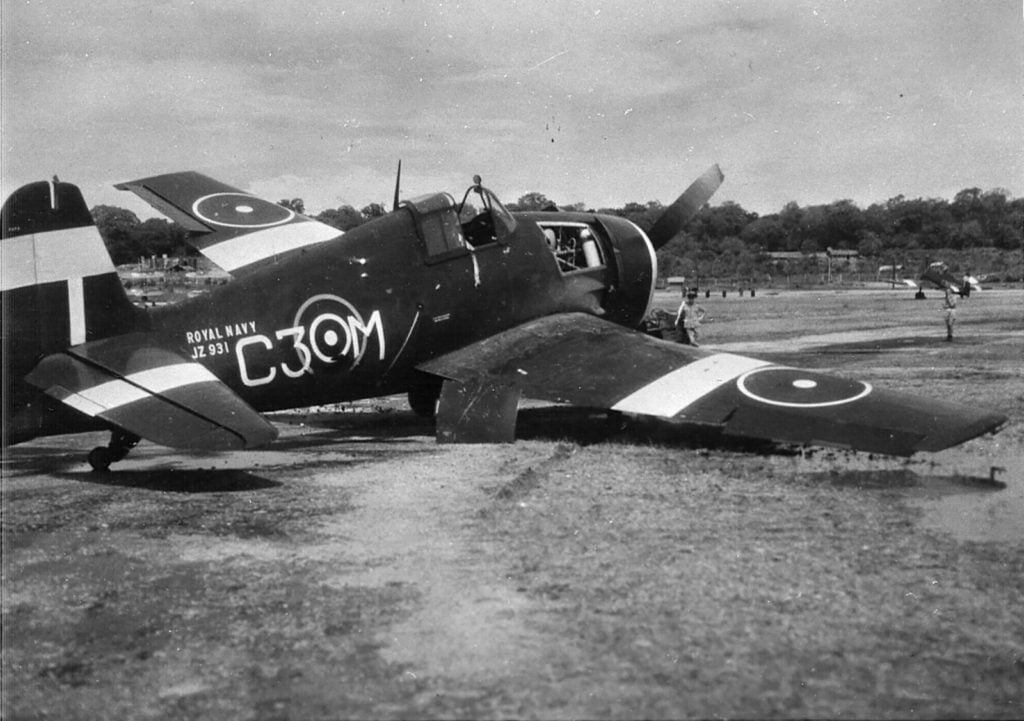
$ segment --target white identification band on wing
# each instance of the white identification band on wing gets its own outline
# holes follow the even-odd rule
[[[324,242],[343,235],[342,231],[317,221],[302,221],[245,234],[228,239],[203,248],[202,253],[227,272],[295,249]]]
[[[89,225],[5,238],[0,245],[0,289],[7,291],[17,288],[116,272],[110,256],[96,227]]]
[[[726,353],[719,353],[688,364],[666,374],[639,389],[612,406],[612,410],[670,418],[675,416],[692,404],[723,385],[754,369],[771,365],[764,361]]]
[[[127,375],[124,379],[116,379],[74,392],[60,386],[49,389],[49,393],[66,404],[88,415],[93,416],[163,392],[193,384],[218,380],[209,370],[197,363],[180,363],[156,368]]]

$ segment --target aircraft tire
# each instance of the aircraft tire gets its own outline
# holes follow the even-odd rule
[[[108,472],[113,461],[113,455],[108,447],[104,446],[97,446],[89,452],[87,459],[93,471],[99,473]]]
[[[416,415],[425,418],[433,418],[436,412],[436,408],[440,393],[440,387],[432,385],[426,385],[422,386],[415,386],[409,389],[408,394],[408,400],[410,407]]]

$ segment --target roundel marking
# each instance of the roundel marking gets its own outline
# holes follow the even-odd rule
[[[193,203],[192,212],[199,220],[226,227],[255,229],[270,227],[287,223],[295,217],[295,212],[282,206],[245,193],[233,192],[224,192],[203,196]]]
[[[768,367],[749,371],[738,378],[736,384],[741,393],[754,400],[771,405],[795,408],[819,408],[846,404],[859,400],[872,392],[872,386],[865,382],[814,374],[799,369],[780,367]]]
[[[333,364],[342,357],[350,354],[354,357],[351,367],[355,367],[361,361],[366,349],[365,343],[361,348],[352,335],[351,327],[346,321],[346,317],[355,319],[359,325],[363,326],[363,318],[356,308],[348,301],[336,295],[330,294],[318,294],[306,300],[296,312],[292,325],[307,327],[310,345],[315,356],[325,363]]]

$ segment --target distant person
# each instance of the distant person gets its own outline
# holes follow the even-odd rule
[[[698,347],[699,327],[706,314],[705,310],[695,303],[697,296],[696,289],[691,289],[686,295],[677,312],[675,320],[675,325],[680,335],[680,343]]]
[[[944,312],[947,334],[946,341],[953,341],[954,326],[956,319],[956,312],[958,295],[950,287],[946,287],[944,299],[942,308]]]

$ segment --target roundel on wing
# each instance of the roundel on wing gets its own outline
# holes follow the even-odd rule
[[[282,206],[245,193],[227,192],[208,195],[195,201],[191,212],[201,221],[234,228],[263,228],[283,224],[295,217],[295,212]]]
[[[868,395],[872,390],[871,385],[863,382],[828,376],[792,368],[768,367],[753,370],[737,378],[737,387],[745,395],[751,399],[772,405],[800,408],[828,407],[853,402]]]

